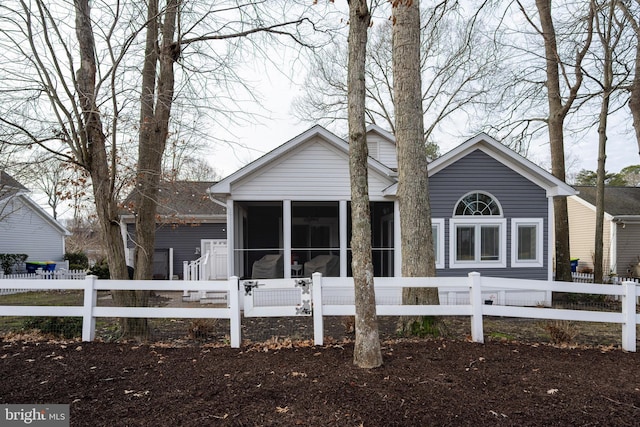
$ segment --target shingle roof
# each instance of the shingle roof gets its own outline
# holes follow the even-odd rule
[[[206,190],[216,182],[204,181],[176,181],[161,183],[159,192],[157,213],[165,218],[172,217],[178,217],[226,215],[226,208],[218,203],[212,201],[209,197]],[[134,190],[126,199],[123,204],[124,210],[122,214],[130,214],[135,213],[135,201],[136,191]]]
[[[632,215],[640,215],[640,187],[623,187],[607,186],[605,189],[605,212],[613,216]],[[578,196],[589,203],[595,206],[596,202],[596,186],[573,186],[579,192]]]

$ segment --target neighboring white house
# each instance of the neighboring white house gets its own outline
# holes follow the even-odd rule
[[[5,172],[0,171],[0,253],[7,254],[28,254],[27,262],[50,261],[59,262],[63,260],[65,252],[65,238],[70,232],[28,196],[28,190]]]

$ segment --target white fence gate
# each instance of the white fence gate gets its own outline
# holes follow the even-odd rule
[[[295,316],[312,316],[311,278],[300,278],[298,279],[262,279],[244,280],[240,281],[240,290],[244,292],[244,317],[272,317]]]

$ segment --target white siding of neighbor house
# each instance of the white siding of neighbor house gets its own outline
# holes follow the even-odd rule
[[[338,149],[321,138],[316,137],[277,159],[274,163],[269,163],[266,167],[256,170],[240,181],[232,185],[232,192],[234,200],[350,200],[350,186],[348,154]],[[381,192],[394,182],[369,168],[369,192],[372,200],[382,200]]]
[[[583,201],[576,196],[567,197],[568,216],[569,220],[570,250],[570,258],[579,258],[578,268],[593,268],[593,255],[595,251],[595,229],[596,215],[595,208],[591,205]],[[605,274],[608,273],[611,260],[611,221],[605,217],[603,228],[603,261]]]
[[[29,256],[27,261],[61,261],[64,256],[64,235],[30,206],[25,203],[20,197],[15,197],[8,200],[9,206],[0,202],[0,253],[23,253]]]
[[[367,140],[369,155],[386,166],[392,169],[397,169],[397,162],[396,145],[392,142],[378,134],[370,131],[367,135]]]

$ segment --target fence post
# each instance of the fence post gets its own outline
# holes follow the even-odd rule
[[[481,283],[481,275],[477,272],[468,273],[470,285],[470,300],[472,312],[471,317],[471,329],[472,339],[474,342],[483,343],[484,341],[483,326],[483,307]]]
[[[93,341],[95,337],[95,318],[93,315],[93,309],[97,303],[97,291],[95,288],[95,282],[97,277],[93,275],[88,275],[85,279],[84,295],[83,314],[82,341]]]
[[[323,317],[322,294],[322,274],[317,272],[312,274],[312,295],[314,334],[314,345],[323,346]]]
[[[625,351],[636,352],[636,299],[637,291],[635,282],[625,281],[623,284],[625,292],[622,302],[622,312],[623,316],[622,331],[622,346]]]
[[[239,293],[238,289],[239,277],[233,276],[228,279],[229,302],[230,314],[230,328],[231,342],[230,344],[232,348],[239,348],[241,343],[241,323],[240,312]]]

